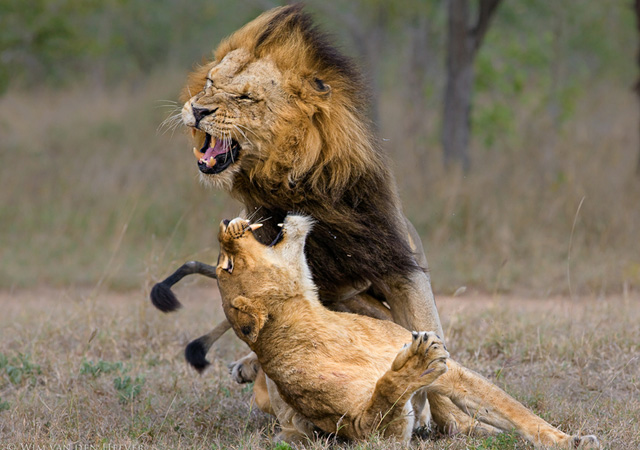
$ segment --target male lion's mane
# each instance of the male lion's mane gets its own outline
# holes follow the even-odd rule
[[[185,101],[194,93],[203,90],[208,70],[229,52],[241,48],[248,50],[255,59],[270,58],[283,75],[290,102],[295,102],[297,115],[284,118],[265,157],[235,175],[230,193],[244,203],[249,214],[256,212],[267,220],[260,236],[264,242],[274,239],[279,230],[276,225],[291,211],[304,213],[313,217],[317,222],[307,242],[306,251],[315,282],[322,292],[332,292],[336,286],[371,283],[378,293],[389,289],[382,280],[383,275],[405,275],[419,268],[405,239],[397,227],[401,213],[394,181],[388,167],[390,163],[381,151],[368,116],[368,90],[355,65],[332,45],[326,35],[314,25],[311,17],[297,4],[265,13],[224,40],[215,52],[214,62],[205,63],[191,74],[182,96]],[[203,142],[205,135],[195,128],[192,132],[196,141]]]

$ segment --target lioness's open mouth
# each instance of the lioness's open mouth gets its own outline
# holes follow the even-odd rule
[[[207,174],[216,174],[221,172],[228,168],[233,163],[237,161],[241,146],[235,139],[216,139],[207,133],[203,147],[198,150],[195,146],[193,149],[194,154],[198,160],[198,167],[201,172]]]

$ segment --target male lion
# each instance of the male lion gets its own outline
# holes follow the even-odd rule
[[[348,313],[331,311],[322,306],[304,254],[305,240],[312,228],[312,220],[305,216],[289,215],[285,219],[280,236],[269,246],[259,243],[253,232],[261,226],[240,218],[221,222],[219,232],[220,254],[216,271],[225,314],[237,336],[255,351],[266,376],[266,386],[259,384],[257,388],[268,391],[268,401],[263,398],[259,404],[263,409],[276,413],[283,430],[277,438],[293,442],[311,437],[315,428],[351,439],[363,439],[374,432],[408,441],[411,436],[413,421],[411,398],[417,390],[424,387],[445,397],[480,420],[484,431],[514,430],[536,445],[553,445],[563,448],[600,447],[595,436],[570,436],[552,427],[488,381],[451,360],[441,339],[433,332],[410,332],[393,322]]]

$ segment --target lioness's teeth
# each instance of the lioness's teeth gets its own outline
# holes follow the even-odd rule
[[[193,147],[193,153],[195,157],[199,160],[202,158],[202,153],[196,148],[198,147]]]
[[[254,231],[258,229],[264,225],[261,223],[257,223],[249,226],[249,229],[252,231]]]
[[[278,223],[277,226],[279,227],[283,227],[284,224],[282,223]]]
[[[206,163],[206,166],[209,168],[213,167],[216,163],[215,157],[211,156]]]

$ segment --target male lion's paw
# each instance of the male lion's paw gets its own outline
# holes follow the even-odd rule
[[[600,443],[596,436],[592,435],[588,435],[584,436],[576,436],[572,437],[572,448],[581,449],[600,449],[601,447]]]
[[[408,370],[413,371],[427,386],[447,370],[446,359],[450,356],[442,340],[434,332],[413,332],[412,334],[412,341],[402,349],[396,358],[392,366],[392,370]]]
[[[232,377],[237,383],[242,384],[255,381],[260,365],[258,360],[256,354],[252,352],[239,360],[233,362],[228,365],[229,370]]]

